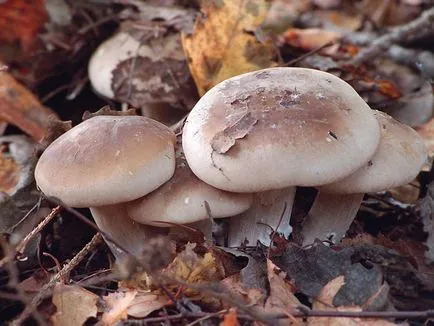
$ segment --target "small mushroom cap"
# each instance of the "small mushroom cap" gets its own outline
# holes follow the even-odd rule
[[[144,197],[126,204],[128,214],[132,219],[144,224],[166,227],[170,225],[154,222],[155,221],[160,221],[181,224],[191,223],[209,218],[205,205],[205,200],[209,205],[211,213],[213,218],[222,218],[237,215],[249,209],[252,205],[253,195],[246,193],[242,194],[238,193],[232,193],[217,189],[205,183],[197,178],[192,172],[188,166],[182,151],[181,146],[177,148],[176,168],[175,173],[171,179],[162,186]]]
[[[113,72],[119,63],[133,57],[138,54],[138,50],[140,47],[140,43],[127,33],[120,32],[116,34],[101,44],[96,50],[89,61],[88,70],[89,79],[93,87],[98,93],[111,99],[113,99],[115,95],[112,86]]]
[[[233,77],[220,83],[204,95],[189,114],[183,130],[183,145],[186,158],[191,169],[199,178],[217,188],[237,192],[252,192],[283,188],[294,185],[311,186],[321,185],[338,180],[355,171],[371,158],[379,144],[380,136],[380,128],[370,108],[350,85],[334,75],[316,70],[301,68],[270,68]]]
[[[423,140],[415,130],[408,126],[399,122],[388,115],[380,111],[373,111],[380,124],[381,128],[381,138],[380,145],[373,158],[369,161],[359,170],[347,177],[337,182],[321,187],[321,191],[332,193],[343,193],[347,194],[354,193],[376,192],[406,184],[415,178],[428,158],[427,150]]]
[[[44,151],[37,164],[35,172],[35,177],[38,187],[48,196],[55,196],[69,205],[75,207],[85,207],[109,205],[133,200],[143,196],[157,188],[172,177],[175,167],[175,155],[174,150],[175,136],[171,130],[159,122],[141,116],[96,116],[81,123],[65,133],[57,139]]]

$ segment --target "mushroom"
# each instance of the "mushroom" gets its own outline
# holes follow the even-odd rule
[[[290,231],[289,220],[296,185],[307,186],[316,186],[334,182],[354,172],[372,157],[380,142],[380,128],[370,108],[350,85],[334,75],[316,70],[301,68],[280,68],[266,69],[237,76],[226,80],[215,86],[200,99],[187,118],[183,131],[183,146],[188,164],[194,173],[203,181],[219,189],[235,192],[247,192],[258,193],[251,210],[230,221],[230,244],[237,245],[245,238],[252,244],[258,239],[262,242],[269,243],[270,230],[256,224],[260,222],[277,227],[286,201],[287,211],[277,231]],[[283,193],[275,190],[285,189]]]
[[[355,217],[366,192],[376,192],[406,184],[416,177],[427,158],[427,150],[421,137],[410,127],[397,121],[385,113],[378,111],[373,111],[381,127],[381,138],[380,145],[376,152],[375,156],[354,173],[336,182],[328,184],[319,188],[319,193],[306,217],[303,227],[303,245],[310,244],[317,238],[323,240],[327,239],[336,242],[340,241],[350,226]]]
[[[96,223],[104,233],[111,237],[114,241],[133,254],[138,254],[138,249],[143,238],[154,235],[156,230],[147,226],[139,226],[126,215],[123,203],[142,197],[160,186],[172,177],[175,167],[175,154],[174,150],[175,136],[171,130],[159,122],[141,116],[96,116],[81,123],[68,131],[58,138],[44,151],[37,164],[35,171],[35,178],[38,186],[46,196],[55,196],[68,205],[74,207],[90,207]],[[108,242],[115,256],[119,257],[120,253],[113,244]]]
[[[152,192],[141,198],[131,202],[126,205],[128,214],[132,219],[140,223],[145,224],[166,227],[171,225],[167,223],[190,224],[211,218],[222,218],[237,215],[245,211],[251,207],[252,203],[252,194],[246,193],[236,193],[224,191],[213,187],[197,178],[192,172],[187,163],[180,143],[176,150],[176,167],[175,172],[172,178],[162,186]],[[204,202],[208,203],[210,212],[212,216],[209,216]]]
[[[181,42],[180,33],[172,29],[156,23],[155,26],[148,26],[145,30],[136,24],[123,24],[120,31],[116,33],[97,48],[89,61],[88,70],[89,79],[96,92],[110,99],[131,104],[137,108],[142,108],[143,114],[155,119],[168,119],[167,112],[182,111],[174,110],[174,106],[183,110],[189,110],[195,103],[198,97],[194,82],[190,73]]]

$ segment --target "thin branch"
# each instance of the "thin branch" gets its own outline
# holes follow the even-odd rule
[[[60,211],[62,207],[58,206],[54,208],[53,208],[49,215],[44,218],[24,239],[20,242],[16,248],[16,250],[18,254],[22,254],[24,251],[29,241],[45,227]]]
[[[393,29],[388,33],[373,41],[370,46],[360,51],[350,62],[352,65],[357,65],[373,58],[381,53],[386,52],[391,45],[398,43],[410,41],[420,36],[421,32],[426,29],[432,29],[434,22],[434,7],[423,12],[420,17],[404,25],[399,26]]]

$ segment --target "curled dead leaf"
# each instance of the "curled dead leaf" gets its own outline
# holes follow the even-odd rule
[[[247,136],[249,132],[258,121],[255,117],[253,117],[251,111],[245,114],[237,121],[234,124],[215,134],[211,141],[211,146],[213,150],[219,154],[225,154],[234,146],[237,139],[241,139]]]

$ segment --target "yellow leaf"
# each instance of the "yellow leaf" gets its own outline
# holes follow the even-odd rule
[[[274,59],[277,51],[271,42],[260,42],[255,34],[266,17],[269,7],[268,0],[203,0],[202,5],[203,18],[197,19],[193,35],[182,34],[183,47],[189,62],[189,66],[201,96],[216,84],[228,78],[244,73],[270,67],[277,65]]]

